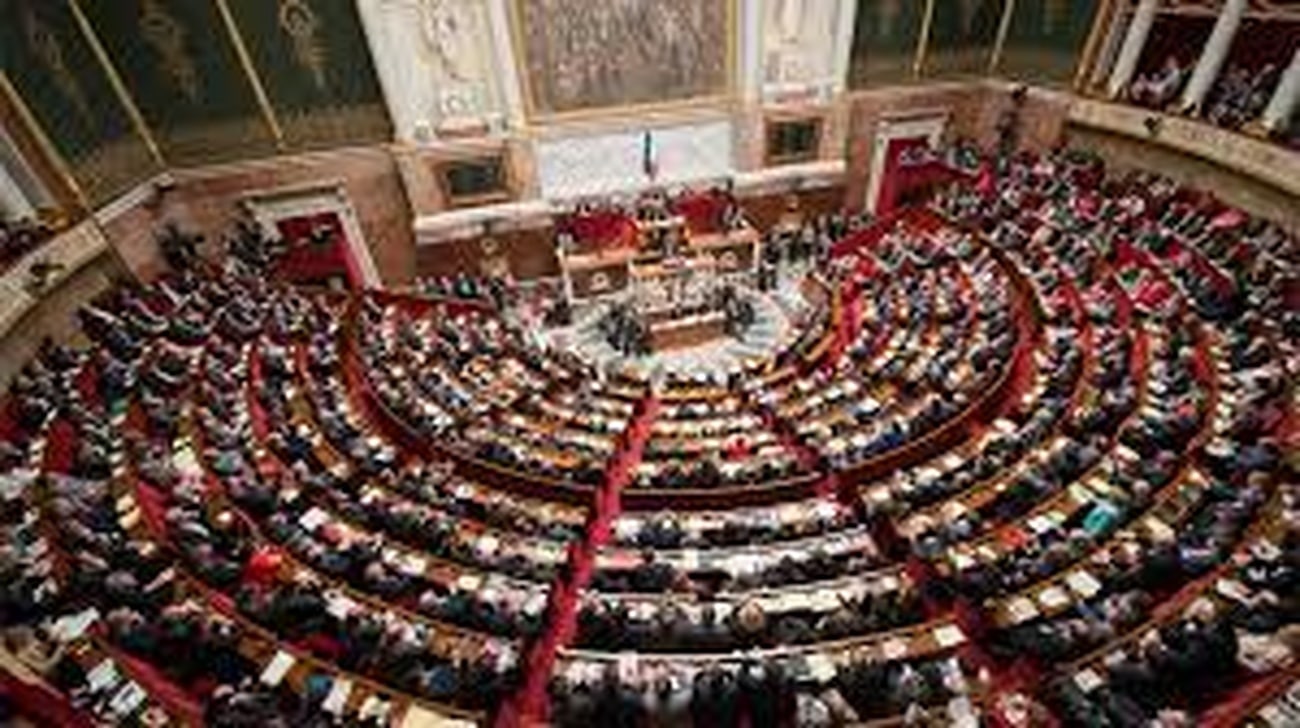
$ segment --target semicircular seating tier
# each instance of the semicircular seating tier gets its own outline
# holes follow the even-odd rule
[[[958,180],[928,202],[858,226],[802,279],[785,347],[718,378],[686,375],[650,380],[599,368],[570,353],[541,346],[519,317],[487,300],[377,291],[353,296],[292,288],[236,261],[118,290],[80,312],[85,348],[49,345],[15,378],[0,418],[5,578],[0,610],[13,656],[3,694],[59,725],[138,721],[146,724],[591,725],[1143,725],[1162,716],[1225,726],[1282,709],[1295,679],[1297,512],[1294,397],[1297,245],[1282,229],[1150,174],[1110,175],[1090,156],[1064,151],[1003,159],[993,188]]]

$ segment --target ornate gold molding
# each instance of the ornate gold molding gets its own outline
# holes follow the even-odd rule
[[[286,151],[287,145],[283,130],[276,115],[264,86],[254,67],[251,55],[239,31],[237,23],[229,7],[227,0],[214,0],[227,32],[235,50],[241,67],[253,91],[256,101],[265,121],[272,133],[276,149],[281,152]]]
[[[327,50],[319,38],[319,31],[323,23],[306,0],[279,0],[278,19],[281,29],[290,37],[295,61],[310,73],[313,81],[318,90],[324,90],[327,84],[326,75],[326,67],[328,60]]]
[[[77,205],[84,210],[90,209],[89,201],[81,185],[72,174],[69,164],[53,143],[35,116],[12,84],[7,74],[0,68],[0,91],[12,106],[48,161],[67,189],[71,191]]]
[[[1095,12],[1092,26],[1084,46],[1079,55],[1072,86],[1078,92],[1083,92],[1088,75],[1096,61],[1102,45],[1116,16],[1120,3],[1115,0],[1101,0]]]
[[[1001,61],[1006,39],[1010,28],[1015,6],[1015,0],[1004,0],[1003,11],[994,45],[991,51],[987,68],[987,74],[992,75],[996,73]]]
[[[55,84],[64,97],[75,107],[77,115],[88,125],[94,125],[93,114],[80,81],[73,73],[63,52],[63,46],[56,34],[39,18],[30,5],[21,6],[18,19],[23,28],[23,34],[30,48],[45,68],[54,78]]]
[[[127,113],[132,125],[144,143],[154,163],[160,168],[166,168],[166,161],[154,135],[145,118],[131,96],[122,78],[107,53],[103,45],[80,6],[79,0],[68,0],[68,4],[80,31],[106,75],[117,99]]]
[[[1283,146],[1219,127],[1203,121],[1159,113],[1129,105],[1076,97],[1069,107],[1067,119],[1068,123],[1133,139],[1146,144],[1169,149],[1248,177],[1290,195],[1300,195],[1300,154]],[[1157,133],[1152,134],[1147,123],[1153,115],[1162,120]]]
[[[922,74],[928,50],[928,46],[935,9],[935,0],[926,0],[922,24],[917,39],[917,44],[912,67],[912,78],[919,78]]]
[[[638,114],[696,108],[702,106],[735,106],[739,98],[739,75],[741,71],[737,56],[739,51],[739,5],[742,0],[725,0],[725,30],[724,87],[720,93],[665,100],[548,112],[540,111],[536,106],[524,40],[524,0],[505,0],[513,56],[520,83],[525,120],[529,125],[632,116]]]
[[[137,19],[139,33],[160,57],[162,69],[166,71],[177,90],[191,102],[197,101],[202,91],[198,70],[186,46],[187,29],[160,4],[160,0],[142,0],[141,12]]]

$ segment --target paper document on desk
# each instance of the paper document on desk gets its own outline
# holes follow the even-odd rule
[[[934,630],[934,636],[938,644],[945,649],[965,642],[965,636],[961,630],[955,625],[945,625]]]
[[[1059,609],[1069,604],[1071,600],[1065,591],[1057,586],[1052,586],[1043,590],[1038,596],[1038,600],[1045,608],[1052,609]]]
[[[890,639],[883,643],[881,647],[882,654],[887,661],[893,661],[901,659],[907,655],[908,651],[908,643],[904,640],[896,637]]]
[[[808,655],[805,659],[811,677],[818,682],[825,682],[831,679],[835,676],[836,672],[835,666],[827,656],[821,653],[814,653]]]
[[[113,697],[109,703],[109,710],[119,719],[123,720],[135,712],[140,705],[147,699],[147,693],[136,683],[129,680]]]
[[[341,716],[345,713],[346,705],[352,689],[352,681],[342,678],[335,678],[330,690],[322,704],[323,710],[336,716]]]
[[[472,721],[448,717],[431,711],[418,705],[411,705],[404,715],[399,728],[475,728],[476,724]]]
[[[1086,694],[1091,692],[1102,685],[1104,681],[1094,670],[1088,668],[1081,671],[1075,675],[1074,681],[1081,691]]]
[[[328,521],[328,514],[322,510],[316,507],[312,507],[299,518],[299,525],[306,531],[313,531]]]
[[[1086,599],[1090,598],[1101,590],[1101,585],[1098,581],[1090,572],[1084,571],[1076,571],[1069,574],[1066,578],[1067,584],[1073,592]]]
[[[71,642],[81,637],[100,616],[96,609],[90,608],[76,614],[61,618],[55,622],[51,629],[51,636],[63,643]]]
[[[1008,611],[1012,618],[1015,624],[1019,624],[1025,622],[1038,616],[1040,612],[1032,601],[1025,597],[1017,597],[1008,605]]]
[[[270,687],[278,686],[296,662],[296,658],[290,654],[283,651],[278,651],[267,664],[264,668],[259,678],[261,683]]]
[[[119,679],[119,675],[116,664],[110,659],[105,658],[86,674],[86,681],[91,693],[97,693],[117,683]]]

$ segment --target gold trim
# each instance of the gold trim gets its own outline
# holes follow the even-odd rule
[[[254,67],[251,56],[239,31],[237,23],[228,5],[227,0],[214,0],[235,50],[241,66],[251,86],[258,105],[266,122],[272,133],[277,151],[283,152],[287,150],[287,146],[284,133],[275,114],[268,95]]]
[[[520,85],[525,123],[531,123],[537,114],[533,102],[533,93],[531,79],[528,70],[528,63],[524,53],[521,0],[505,3],[507,20],[516,74],[520,81]]]
[[[134,101],[118,71],[82,9],[78,0],[68,0],[68,5],[81,32],[104,71],[119,102],[123,106],[137,133],[141,137],[153,160],[160,169],[166,168],[166,162],[156,138],[142,113]]]
[[[737,57],[741,47],[739,36],[740,31],[739,22],[740,9],[739,4],[742,0],[731,0],[727,3],[726,34],[727,47],[726,51],[725,86],[723,96],[732,101],[739,97],[740,81],[739,76],[742,65]],[[762,96],[761,50],[762,44],[762,20],[760,17],[760,37],[758,41],[760,49],[760,73],[758,93],[760,100]]]
[[[719,115],[734,113],[737,108],[736,98],[724,95],[710,95],[677,100],[660,101],[583,109],[539,115],[528,120],[532,128],[526,134],[533,137],[546,136],[545,129],[562,128],[568,124],[578,125],[589,123],[599,128],[607,124],[612,130],[632,127],[656,128],[687,123],[698,119],[684,120],[673,115],[679,112],[683,114],[694,112],[702,114],[715,113]]]
[[[83,211],[90,210],[89,201],[82,187],[71,171],[71,167],[54,144],[9,79],[7,73],[0,69],[0,88],[35,139],[39,147],[71,193]]]
[[[820,157],[822,145],[825,139],[826,117],[822,115],[799,115],[792,113],[774,113],[763,118],[763,124],[764,168],[770,168],[817,161]],[[793,124],[812,124],[814,129],[814,142],[810,152],[778,154],[773,153],[773,139],[778,126]]]
[[[449,209],[458,209],[508,201],[514,198],[512,175],[507,153],[503,150],[501,154],[493,155],[489,154],[467,157],[427,160],[433,170],[440,191]],[[468,164],[494,164],[499,168],[501,181],[500,188],[476,194],[464,195],[454,195],[451,189],[450,174],[453,166]]]
[[[912,69],[912,75],[914,79],[921,78],[928,49],[929,38],[935,9],[935,0],[926,0],[925,9],[921,27],[917,39],[917,44]]]
[[[1071,87],[1078,92],[1084,90],[1089,73],[1096,62],[1096,57],[1099,52],[1110,27],[1115,21],[1120,4],[1115,0],[1101,0],[1096,12],[1091,29],[1079,57]]]
[[[651,102],[585,108],[554,112],[540,112],[536,107],[523,40],[523,0],[505,0],[507,18],[516,71],[520,81],[525,123],[529,125],[554,123],[603,117],[613,118],[680,108],[690,108],[703,105],[732,107],[738,98],[740,66],[737,57],[740,46],[738,34],[739,5],[742,0],[724,0],[726,7],[726,50],[723,93]]]
[[[1005,43],[1013,16],[1015,5],[1015,0],[1004,0],[1003,11],[994,45],[991,51],[986,72],[988,76],[996,73],[1002,57]]]
[[[278,20],[281,30],[290,37],[295,59],[299,66],[308,70],[317,89],[322,91],[326,90],[326,67],[329,61],[328,50],[318,36],[318,32],[323,24],[306,0],[279,0],[278,11]]]

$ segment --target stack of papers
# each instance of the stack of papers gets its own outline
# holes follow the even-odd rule
[[[272,687],[278,686],[296,662],[296,658],[286,652],[278,651],[267,664],[264,668],[259,679],[263,684]]]
[[[934,636],[937,643],[944,648],[948,648],[965,642],[965,636],[956,625],[945,625],[934,630]]]

